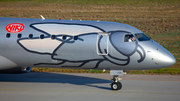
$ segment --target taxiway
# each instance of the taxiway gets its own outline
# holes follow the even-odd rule
[[[121,90],[117,91],[111,91],[110,85],[112,77],[108,74],[87,74],[81,73],[83,74],[69,73],[40,73],[30,72],[32,73],[20,74],[0,74],[0,101],[180,101],[180,76],[164,75],[123,75],[121,82],[123,86]]]

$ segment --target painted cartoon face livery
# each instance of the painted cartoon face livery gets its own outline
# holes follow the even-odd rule
[[[104,61],[108,61],[119,66],[124,66],[129,64],[130,60],[130,56],[134,54],[134,53],[138,51],[140,55],[140,59],[137,61],[138,63],[143,61],[145,56],[145,54],[144,50],[137,42],[133,42],[132,48],[128,49],[124,49],[124,48],[120,46],[124,43],[120,41],[124,40],[122,34],[130,32],[127,32],[121,31],[109,32],[107,33],[112,33],[105,36],[103,34],[104,30],[95,26],[79,24],[56,23],[34,23],[36,24],[32,24],[29,26],[45,35],[43,39],[43,40],[39,37],[35,37],[30,40],[28,39],[30,38],[23,38],[18,40],[18,43],[26,50],[33,53],[46,55],[49,54],[53,61],[54,60],[58,60],[58,63],[37,63],[33,65],[62,65],[62,67],[81,67],[87,64],[87,63],[97,61],[97,62],[94,67],[94,68],[98,68],[99,64]],[[92,48],[92,49],[84,51],[84,53],[78,54],[72,54],[72,50],[67,48],[79,45],[81,46],[85,46],[85,47],[81,47],[81,50],[83,50],[89,42],[94,43],[94,46],[97,44],[97,47]],[[113,56],[111,53],[107,53],[108,49],[106,45],[109,43],[117,52],[120,52],[117,54],[122,54],[124,58],[121,59],[121,58]],[[55,39],[58,42],[50,44],[53,46],[52,44],[56,44],[54,47],[49,49],[45,47],[44,50],[41,46],[44,40],[49,41],[48,43],[52,43]],[[94,56],[88,56],[88,57],[85,55],[90,55],[92,50],[97,50],[98,47],[98,51],[100,52],[99,56],[97,53],[96,59]],[[32,47],[28,44],[32,44],[30,43],[39,44],[38,48]],[[72,65],[64,66],[63,64],[67,62],[75,63]],[[76,37],[78,37],[76,42],[73,38],[72,33],[72,32],[75,33]],[[138,45],[140,47],[143,53],[137,50]],[[102,36],[101,34],[97,40],[97,37],[98,33],[102,33]],[[68,37],[66,39],[62,39],[63,35],[64,36]],[[100,41],[106,42],[107,43],[100,44]],[[54,35],[54,39],[52,41],[52,35]],[[107,42],[108,37],[110,41],[111,42]],[[116,43],[122,43],[121,45]],[[100,55],[104,53],[106,54],[104,55]],[[75,59],[74,58],[74,57],[79,57]],[[63,33],[64,34],[59,34],[59,33]],[[66,54],[66,56],[62,55]],[[89,39],[90,37],[91,41]],[[107,37],[105,38],[102,37]],[[126,52],[129,51],[128,53]],[[76,63],[77,65],[74,64]]]
[[[17,35],[20,31],[23,37],[16,39],[16,44],[18,48],[15,49],[19,51],[15,54],[23,54],[21,62],[13,58],[9,60],[18,65],[25,66],[49,67],[68,68],[74,68],[97,69],[116,69],[125,70],[150,69],[161,68],[166,67],[172,65],[176,62],[175,58],[165,49],[157,43],[148,37],[139,30],[131,26],[119,23],[109,22],[82,21],[55,20],[49,20],[27,19],[16,19],[10,25],[7,20],[6,31],[3,32],[6,33],[8,32],[13,33],[16,31],[9,27],[15,25],[13,24],[18,24],[15,26],[21,26],[17,28]],[[18,25],[19,22],[22,22],[23,24]],[[15,40],[15,38],[12,39]]]

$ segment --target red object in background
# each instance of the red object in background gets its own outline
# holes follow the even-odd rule
[[[11,33],[17,33],[22,31],[22,29],[23,31],[25,27],[24,24],[18,23],[10,23],[12,24],[8,24],[6,27],[6,30]]]

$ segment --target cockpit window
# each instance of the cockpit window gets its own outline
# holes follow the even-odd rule
[[[124,38],[124,42],[135,42],[136,40],[134,36],[132,35],[134,34],[126,34]]]
[[[135,34],[138,40],[141,41],[149,41],[151,39],[149,38],[144,34],[142,33],[137,33],[139,34]]]

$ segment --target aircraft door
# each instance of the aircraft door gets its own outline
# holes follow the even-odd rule
[[[98,56],[99,55],[108,55],[109,50],[108,49],[109,37],[109,33],[103,33],[105,32],[101,33],[98,33],[97,36],[96,48]]]

